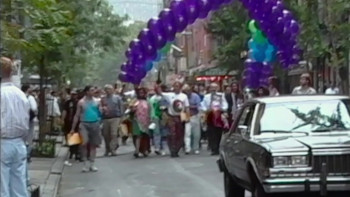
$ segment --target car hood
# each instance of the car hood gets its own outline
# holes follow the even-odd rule
[[[338,134],[340,133],[334,134],[329,133],[327,134],[319,134],[306,136],[296,135],[298,136],[288,135],[275,135],[274,137],[254,139],[256,140],[254,141],[262,146],[270,152],[291,152],[308,151],[311,149],[334,148],[350,148],[350,137],[349,133]]]

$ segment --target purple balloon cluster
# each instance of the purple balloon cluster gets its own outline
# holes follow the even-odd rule
[[[159,16],[149,20],[147,27],[141,31],[137,39],[135,39],[130,43],[129,47],[125,53],[128,61],[121,66],[121,74],[119,75],[119,79],[124,82],[128,82],[136,84],[139,84],[144,77],[145,77],[150,66],[146,66],[148,65],[157,58],[158,51],[164,47],[167,43],[172,41],[175,39],[176,33],[183,32],[187,26],[194,23],[199,18],[206,18],[210,11],[219,9],[222,5],[227,4],[232,2],[232,0],[173,0],[170,5],[170,7],[160,12]]]
[[[243,82],[245,86],[249,88],[256,89],[262,86],[268,86],[268,79],[272,74],[273,72],[272,67],[269,63],[265,62],[258,62],[251,59],[247,59],[245,62],[245,66],[246,68],[243,73]]]
[[[281,0],[240,0],[244,6],[249,12],[250,17],[256,20],[259,25],[261,30],[265,33],[271,43],[278,48],[278,55],[281,65],[286,69],[290,68],[295,65],[299,63],[301,54],[302,52],[298,44],[297,38],[300,33],[300,26],[293,16],[291,12],[284,6]]]

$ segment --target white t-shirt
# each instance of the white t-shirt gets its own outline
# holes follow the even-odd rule
[[[170,104],[168,108],[168,113],[172,116],[179,116],[183,110],[184,108],[189,107],[189,101],[187,95],[183,93],[176,94],[172,92],[168,93],[162,93],[162,94],[168,102]]]
[[[327,91],[326,89],[325,94],[334,95],[339,94],[339,89],[337,88],[327,88]]]
[[[301,87],[303,86],[297,86],[299,87],[295,87],[292,93],[294,95],[312,95],[317,93],[316,90],[311,87],[305,88]]]

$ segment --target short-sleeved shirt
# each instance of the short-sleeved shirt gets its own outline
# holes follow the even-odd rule
[[[188,96],[189,98],[190,112],[191,116],[196,115],[200,112],[199,111],[201,104],[201,100],[198,94],[196,93],[190,93],[192,94]]]
[[[295,88],[294,89],[292,93],[294,95],[309,95],[316,94],[316,90],[311,87],[305,88],[301,87],[303,86],[299,86]]]
[[[163,95],[170,105],[168,107],[168,111],[169,115],[174,116],[180,116],[181,112],[185,109],[183,108],[189,107],[189,101],[187,95],[183,93],[181,93],[177,94],[172,92],[170,93],[163,93]]]

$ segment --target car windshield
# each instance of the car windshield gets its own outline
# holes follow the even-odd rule
[[[341,131],[350,130],[349,100],[325,100],[321,101],[306,101],[286,103],[269,104],[265,105],[264,112],[260,120],[260,133],[269,132],[281,133],[292,132],[300,133],[301,132],[326,132],[334,130]]]

